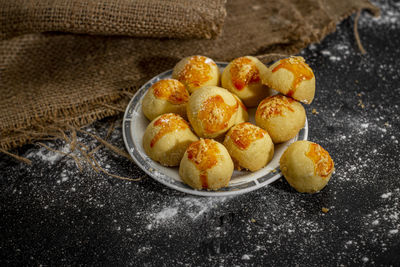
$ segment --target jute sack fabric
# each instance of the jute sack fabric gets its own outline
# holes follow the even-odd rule
[[[255,55],[267,61],[266,54],[274,53],[287,54],[295,54],[310,43],[318,42],[329,33],[335,30],[337,23],[353,13],[362,9],[367,9],[377,14],[378,10],[366,0],[338,0],[332,1],[322,0],[240,1],[227,2],[227,15],[221,36],[214,40],[186,40],[96,36],[55,33],[24,35],[0,42],[0,130],[0,148],[7,150],[39,139],[49,134],[54,125],[66,124],[78,127],[105,117],[122,113],[133,92],[154,75],[171,68],[183,57],[196,54],[202,54],[219,61],[228,61],[236,57],[247,55]]]
[[[124,35],[140,37],[163,37],[186,38],[212,38],[217,36],[221,31],[226,13],[225,0],[200,0],[194,1],[180,0],[51,0],[14,0],[10,1],[0,1],[0,40],[23,34],[56,31],[102,35]]]

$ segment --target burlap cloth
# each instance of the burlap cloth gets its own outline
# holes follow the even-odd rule
[[[0,40],[22,34],[53,31],[105,35],[124,35],[140,37],[164,37],[187,38],[211,38],[217,36],[221,31],[226,12],[224,5],[225,0],[200,0],[194,1],[180,0],[62,0],[5,0],[0,2],[1,15],[0,20]]]
[[[247,55],[255,55],[260,56],[271,53],[292,54],[314,42],[318,42],[329,33],[335,30],[336,24],[353,13],[362,9],[367,9],[377,15],[378,10],[366,0],[322,0],[240,1],[236,0],[226,3],[227,14],[221,35],[216,40],[188,40],[99,36],[57,33],[28,34],[0,41],[0,148],[7,150],[44,137],[54,125],[73,125],[78,127],[108,116],[119,114],[123,111],[132,93],[151,77],[170,68],[183,57],[196,54],[201,54],[219,61],[228,61],[236,57]],[[113,1],[114,10],[120,4],[127,4],[123,1]],[[189,28],[182,19],[182,30]],[[4,10],[2,10],[2,24],[8,24],[4,20]],[[95,19],[88,12],[81,15]],[[18,26],[22,33],[28,28]],[[190,0],[190,5],[202,6]],[[35,30],[47,29],[40,26]],[[215,6],[222,1],[215,1]],[[57,1],[42,1],[46,3]]]

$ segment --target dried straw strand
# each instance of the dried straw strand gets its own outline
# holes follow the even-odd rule
[[[101,143],[106,147],[108,148],[117,154],[126,158],[130,160],[132,160],[130,156],[124,151],[123,151],[120,149],[109,143],[103,139],[91,133],[81,129],[78,129],[78,131],[88,135],[95,139]]]
[[[32,161],[24,157],[19,156],[15,154],[9,152],[5,150],[0,148],[0,152],[1,152],[18,160],[27,164],[31,165],[32,163]]]
[[[354,20],[354,33],[357,44],[359,49],[361,53],[362,54],[366,54],[366,51],[363,46],[361,42],[361,41],[358,30],[358,21],[361,13],[361,9],[360,11],[358,11]]]
[[[83,169],[80,163],[80,162],[79,158],[74,155],[70,153],[66,153],[62,151],[54,149],[48,146],[43,143],[39,142],[35,143],[53,152],[57,153],[70,157],[74,160],[77,165],[81,173]]]

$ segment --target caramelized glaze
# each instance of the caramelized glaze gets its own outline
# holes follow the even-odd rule
[[[200,110],[198,113],[198,118],[201,122],[203,126],[205,132],[210,134],[218,132],[223,130],[227,127],[232,116],[237,110],[239,105],[237,100],[235,106],[230,106],[225,103],[221,95],[216,95],[211,97],[204,101]]]
[[[247,85],[251,83],[255,83],[260,81],[259,71],[255,64],[251,59],[245,57],[241,57],[232,61],[230,69],[231,80],[236,89],[240,91],[244,89]]]
[[[282,95],[276,95],[268,97],[262,101],[256,111],[256,116],[266,118],[268,118],[276,116],[284,116],[283,112],[286,110],[293,112],[294,112],[294,109],[289,105],[294,101],[292,98],[286,97]]]
[[[243,150],[247,149],[253,142],[264,137],[267,132],[264,130],[248,122],[244,122],[237,125],[232,131],[229,136],[238,148],[242,149]]]
[[[190,87],[198,87],[213,78],[210,76],[211,70],[211,66],[217,66],[212,60],[206,57],[202,56],[194,56],[190,58],[190,59],[183,69],[179,75],[178,80],[183,83]]]
[[[160,139],[166,134],[175,131],[183,130],[189,128],[189,124],[181,117],[178,115],[172,113],[168,113],[163,115],[154,122],[154,126],[160,127],[157,134],[154,136],[150,143],[150,147],[153,147],[159,139]]]
[[[207,170],[215,166],[218,162],[218,156],[220,152],[216,142],[212,140],[208,139],[202,139],[195,142],[190,145],[187,150],[188,159],[193,162],[200,173],[200,177],[203,189],[208,189],[208,179]]]
[[[172,79],[164,79],[166,80],[161,80],[152,85],[154,95],[158,98],[160,99],[164,99],[171,103],[176,105],[180,104],[185,103],[188,101],[189,95],[187,91],[185,86],[180,82],[178,80]]]
[[[306,154],[307,157],[311,159],[314,163],[314,174],[320,176],[324,178],[327,178],[332,171],[333,169],[334,164],[328,152],[319,145],[311,142],[309,150]]]
[[[271,72],[275,72],[282,68],[283,68],[289,71],[293,74],[294,78],[293,79],[292,85],[289,91],[286,95],[291,96],[293,95],[301,81],[313,79],[314,75],[310,67],[307,65],[302,57],[289,57],[291,58],[281,59],[279,65],[275,67]]]

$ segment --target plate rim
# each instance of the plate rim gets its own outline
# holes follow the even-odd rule
[[[154,173],[144,166],[137,157],[140,153],[134,154],[129,144],[126,131],[130,128],[132,121],[129,117],[130,110],[136,106],[133,101],[139,98],[137,104],[141,99],[140,95],[145,93],[147,85],[148,86],[160,77],[167,75],[173,71],[171,68],[155,76],[142,85],[137,91],[131,99],[125,110],[122,123],[123,141],[124,139],[125,146],[129,154],[138,167],[144,171],[149,176],[158,182],[168,187],[184,193],[200,196],[210,196],[219,197],[242,194],[256,190],[269,184],[279,179],[282,175],[279,166],[275,168],[275,172],[271,171],[249,182],[254,182],[254,185],[248,187],[236,189],[232,185],[231,190],[225,191],[199,190],[187,187],[181,187],[171,182],[167,182],[168,179],[174,180],[172,177],[160,172],[166,179],[160,179],[154,175]],[[303,136],[303,140],[308,140],[308,119],[306,115],[306,120],[304,126],[295,138],[299,137],[301,132]],[[228,62],[216,62],[219,68],[223,68],[227,66]],[[264,181],[260,183],[258,180],[268,176],[268,175],[272,175]],[[242,185],[246,185],[248,183],[238,184],[238,188]]]

